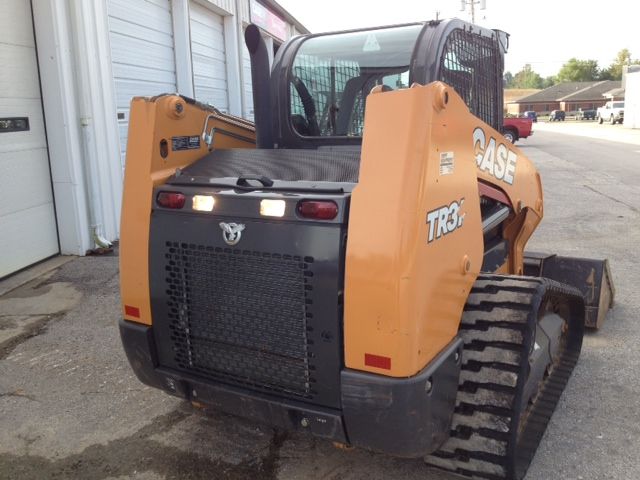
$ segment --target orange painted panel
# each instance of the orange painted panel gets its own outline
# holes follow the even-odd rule
[[[152,324],[149,290],[149,230],[153,187],[163,183],[179,168],[183,168],[209,153],[207,145],[201,140],[199,149],[172,151],[172,137],[187,136],[201,136],[207,116],[212,114],[214,118],[208,119],[208,130],[214,127],[231,132],[235,137],[219,132],[215,134],[213,147],[222,149],[231,148],[253,148],[255,141],[254,125],[242,119],[215,112],[199,104],[190,104],[177,95],[167,95],[151,98],[134,98],[131,104],[121,221],[120,256],[120,277],[123,318],[148,325]],[[163,139],[167,142],[168,155],[164,159],[160,153]],[[138,308],[139,316],[130,315]]]
[[[399,377],[415,375],[456,336],[465,301],[482,265],[484,250],[478,188],[478,176],[501,188],[512,201],[519,202],[524,216],[532,205],[542,204],[539,178],[530,162],[493,130],[471,114],[461,98],[449,87],[439,82],[392,92],[373,92],[367,99],[360,177],[351,199],[346,261],[344,331],[345,367]],[[390,358],[390,368],[378,368],[365,363],[367,354]],[[527,220],[535,229],[537,213]]]

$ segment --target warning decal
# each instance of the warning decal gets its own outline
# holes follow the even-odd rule
[[[440,175],[448,175],[454,172],[454,152],[440,152],[440,167],[439,171]]]

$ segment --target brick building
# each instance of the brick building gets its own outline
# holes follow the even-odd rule
[[[514,101],[507,104],[507,110],[509,114],[519,115],[526,111],[535,111],[540,114],[547,113],[553,110],[563,110],[568,113],[575,112],[579,109],[586,110],[596,109],[601,106],[608,100],[604,95],[615,89],[619,89],[621,85],[620,81],[606,80],[602,81],[580,82],[568,82],[557,84],[533,94]]]

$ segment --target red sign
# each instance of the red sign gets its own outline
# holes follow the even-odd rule
[[[255,0],[250,0],[250,14],[251,22],[263,29],[275,37],[285,41],[287,38],[287,23],[264,6]]]

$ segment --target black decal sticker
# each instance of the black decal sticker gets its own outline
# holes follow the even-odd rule
[[[172,151],[188,150],[200,148],[200,136],[180,136],[176,137],[172,137]]]
[[[0,118],[0,133],[11,132],[28,131],[30,130],[29,119],[26,117],[12,117],[8,118]]]

